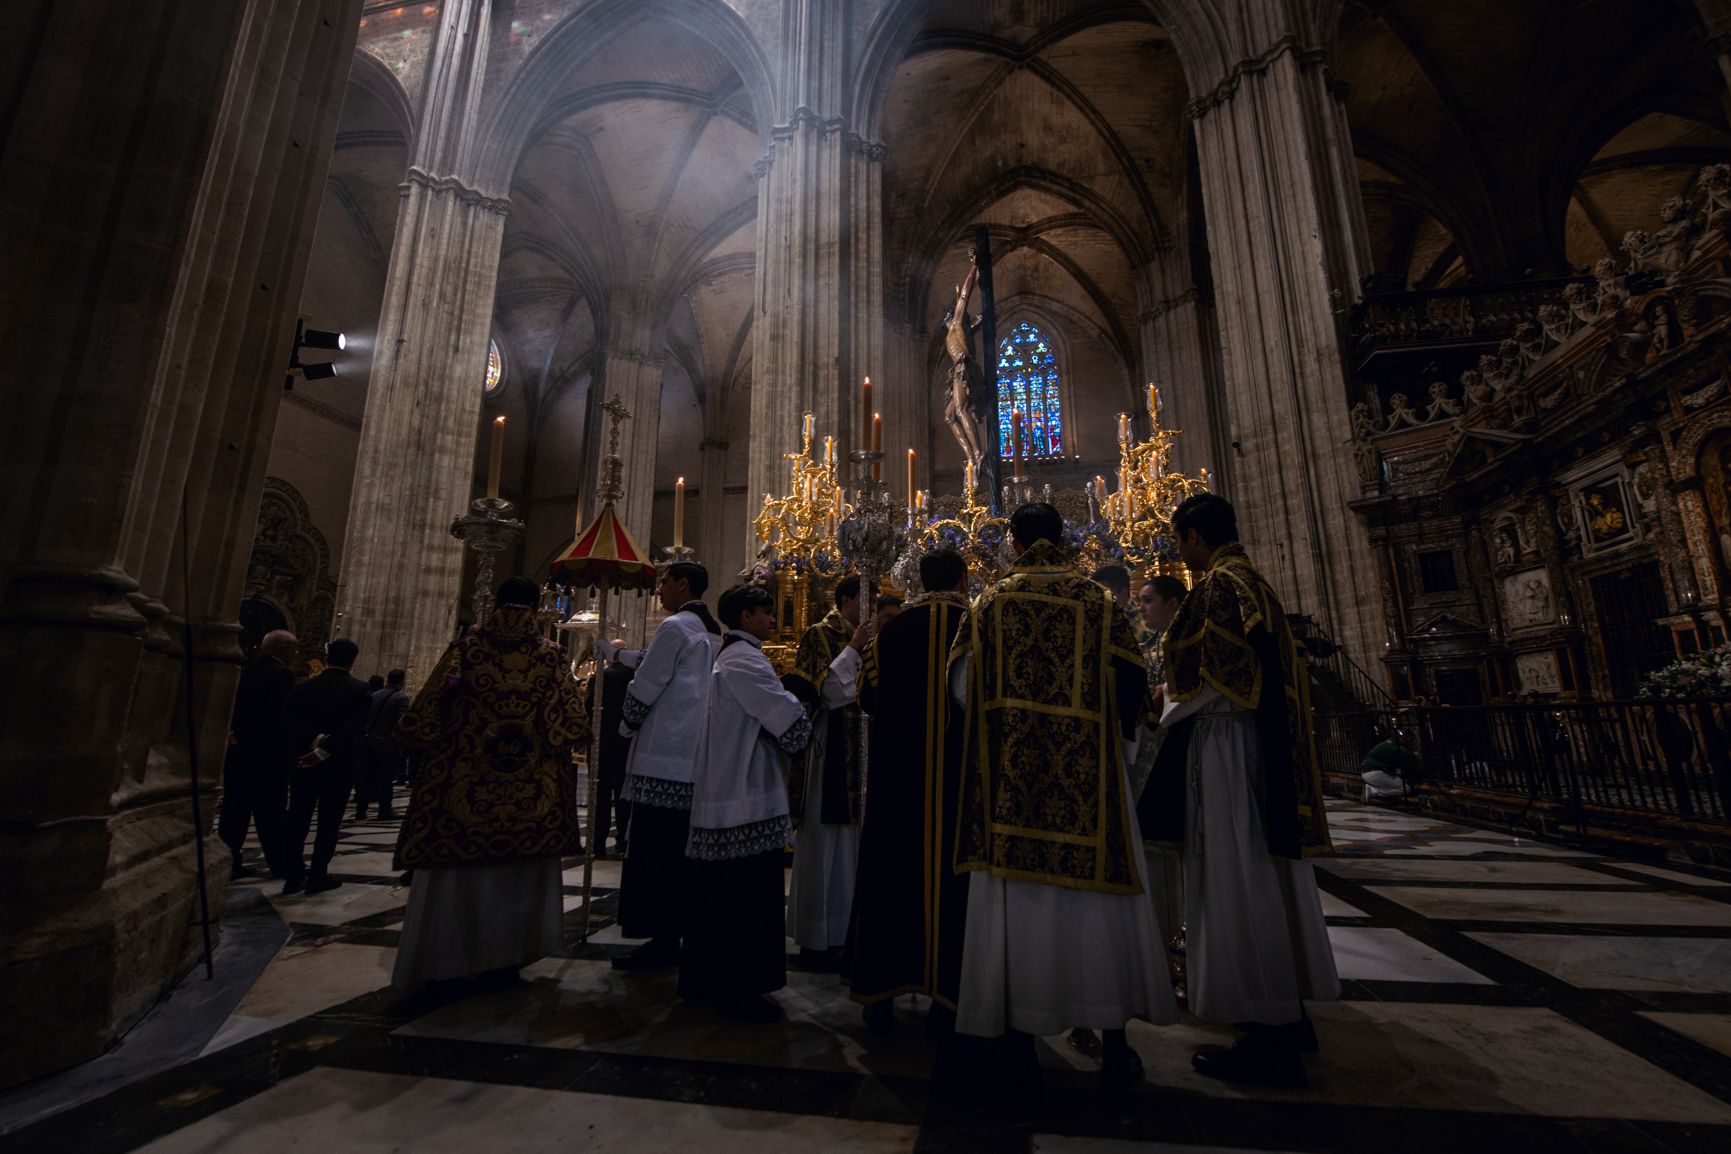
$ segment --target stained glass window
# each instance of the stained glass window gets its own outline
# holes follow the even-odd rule
[[[502,383],[503,369],[502,355],[496,342],[490,340],[487,358],[484,382],[484,395],[490,395],[496,392]]]
[[[1065,443],[1060,398],[1060,375],[1051,341],[1035,325],[1025,322],[1016,325],[998,345],[997,376],[1000,455],[1007,460],[1012,454],[1012,412],[1024,413],[1023,435],[1025,455],[1030,458],[1062,457]]]

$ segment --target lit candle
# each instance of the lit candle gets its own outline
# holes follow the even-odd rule
[[[487,494],[488,498],[497,499],[499,494],[502,463],[504,427],[506,418],[503,414],[494,419],[491,439]]]
[[[869,444],[864,444],[866,431],[870,426],[873,413],[873,388],[869,376],[864,378],[862,397],[862,417],[858,442],[862,442],[861,447],[870,448]]]
[[[826,436],[824,439],[824,454],[823,459],[825,464],[832,464],[834,460],[834,436]]]
[[[802,424],[802,436],[805,441],[809,442],[813,435],[814,431],[814,413],[810,411],[806,411],[803,415]]]
[[[907,481],[908,505],[910,509],[916,508],[916,454],[914,449],[910,448],[907,452]]]
[[[674,499],[674,514],[673,547],[678,548],[683,547],[683,532],[685,508],[685,482],[682,476],[676,480]]]

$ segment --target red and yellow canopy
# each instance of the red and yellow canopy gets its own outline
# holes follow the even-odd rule
[[[574,585],[630,589],[652,589],[656,579],[655,566],[647,558],[617,516],[612,501],[607,501],[593,521],[577,536],[573,545],[552,564],[554,575]]]

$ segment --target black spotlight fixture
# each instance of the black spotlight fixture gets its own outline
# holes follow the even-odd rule
[[[306,348],[342,351],[347,347],[344,333],[306,328],[306,317],[298,319],[288,372],[284,384],[285,390],[292,390],[296,373],[309,380],[329,379],[338,376],[337,365],[328,362],[303,363],[300,358],[300,351]]]

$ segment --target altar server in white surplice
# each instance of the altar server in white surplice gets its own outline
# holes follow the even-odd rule
[[[633,810],[618,905],[622,936],[649,939],[643,946],[612,961],[616,969],[641,970],[676,966],[690,897],[685,865],[694,774],[709,697],[712,667],[721,645],[720,626],[700,599],[708,584],[707,570],[694,562],[677,562],[667,567],[658,586],[658,597],[669,616],[661,622],[627,689],[621,711],[624,729],[633,733],[623,793]]]
[[[789,757],[802,751],[811,737],[811,722],[801,701],[782,686],[760,644],[776,631],[774,595],[760,586],[735,586],[722,594],[717,608],[727,630],[715,665],[701,759],[697,767],[688,848],[692,901],[679,977],[679,994],[690,1000],[713,1000],[724,1014],[752,1021],[774,1021],[783,1014],[768,994],[786,985],[786,950],[783,929],[784,859],[792,828],[786,780]]]
[[[1339,998],[1340,986],[1310,856],[1331,851],[1315,748],[1306,664],[1276,595],[1238,543],[1235,510],[1215,494],[1198,494],[1182,503],[1172,517],[1181,556],[1197,578],[1165,637],[1165,736],[1139,804],[1147,837],[1182,843],[1187,929],[1187,989],[1190,1011],[1206,1021],[1240,1025],[1247,1032],[1233,1048],[1200,1051],[1192,1057],[1198,1072],[1226,1080],[1298,1087],[1307,1081],[1300,1055],[1318,1044],[1302,1001]]]

